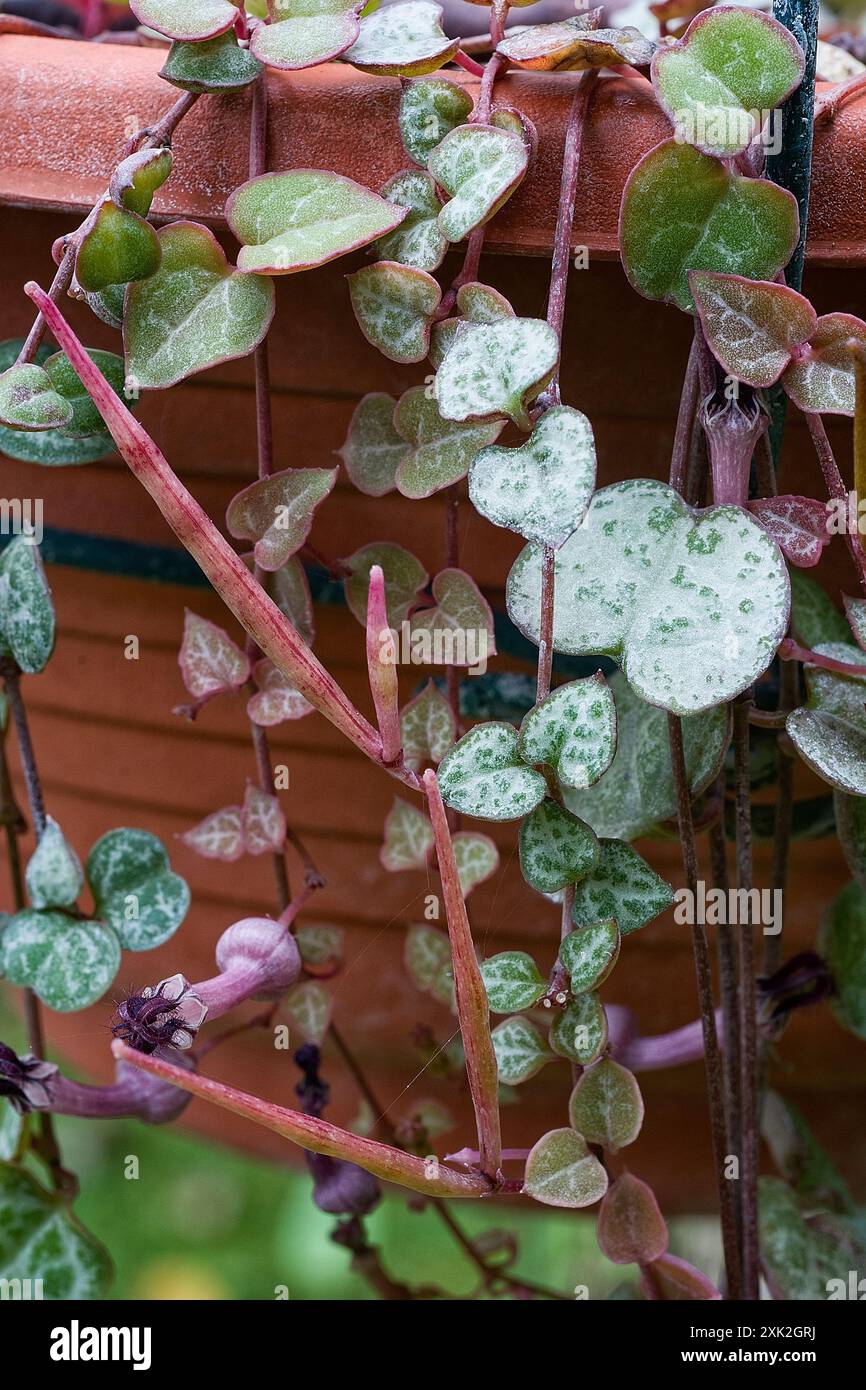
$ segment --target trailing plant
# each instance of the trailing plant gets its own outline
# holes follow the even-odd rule
[[[866,324],[845,312],[818,316],[799,288],[805,200],[766,173],[761,123],[814,81],[813,57],[776,18],[731,6],[700,12],[675,40],[600,25],[601,10],[506,32],[507,0],[493,0],[483,65],[443,30],[438,5],[411,0],[373,8],[327,1],[131,0],[138,22],[171,41],[161,76],[182,93],[157,124],[130,139],[92,212],[55,246],[51,287],[25,286],[38,312],[27,339],[2,347],[0,446],[34,465],[75,466],[118,451],[239,624],[243,637],[187,611],[178,662],[189,700],[175,712],[194,722],[212,700],[243,694],[256,776],[180,838],[209,860],[270,855],[277,884],[272,916],[243,918],[219,936],[214,977],[190,985],[180,936],[173,976],[136,985],[113,1019],[116,1081],[104,1087],[80,1085],[45,1058],[39,1007],[77,1011],[106,995],[122,955],[166,944],[183,922],[190,896],[161,843],[144,829],[108,829],[80,865],[73,832],[47,813],[21,683],[45,669],[54,647],[54,608],[33,535],[16,536],[0,557],[0,673],[25,779],[35,850],[22,867],[17,840],[23,829],[3,751],[0,788],[14,899],[0,929],[0,971],[23,991],[30,1052],[0,1046],[0,1091],[21,1121],[0,1174],[0,1208],[23,1233],[0,1267],[23,1275],[27,1230],[50,1220],[58,1253],[44,1272],[51,1297],[91,1296],[105,1287],[108,1260],[69,1212],[74,1189],[51,1128],[52,1113],[174,1120],[192,1094],[271,1129],[305,1151],[319,1207],[342,1218],[336,1237],[384,1298],[441,1296],[393,1283],[363,1228],[384,1179],[429,1198],[479,1273],[478,1294],[565,1297],[564,1291],[531,1285],[458,1226],[445,1199],[517,1198],[568,1209],[597,1208],[599,1247],[614,1264],[637,1265],[645,1299],[757,1299],[761,1270],[775,1298],[824,1297],[832,1236],[852,1215],[799,1116],[765,1086],[767,1053],[795,1008],[827,999],[842,1027],[866,1036],[866,597],[846,599],[846,618],[806,575],[841,524],[861,586],[866,560],[822,416],[853,416],[856,488],[866,470]],[[323,878],[285,816],[267,737],[274,725],[322,715],[397,786],[380,853],[387,872],[436,871],[447,928],[413,923],[406,934],[407,983],[457,1016],[451,1040],[421,1039],[442,1074],[465,1074],[478,1132],[455,1154],[430,1152],[454,1121],[440,1105],[420,1104],[392,1123],[333,1021],[329,980],[343,969],[343,933],[302,919]],[[329,568],[362,632],[374,719],[360,711],[314,652],[315,611],[305,565],[319,508],[331,507],[338,467],[278,467],[271,427],[267,346],[278,276],[305,272],[362,249],[372,258],[345,277],[359,332],[391,362],[418,365],[418,382],[397,398],[376,391],[358,400],[339,459],[352,485],[371,498],[448,499],[441,567],[433,576],[404,546],[371,538]],[[693,331],[668,481],[640,477],[598,488],[592,423],[559,385],[583,134],[600,86],[618,77],[653,95],[673,130],[634,167],[621,198],[621,263],[634,290],[692,318]],[[736,840],[736,889],[752,894],[752,838],[774,838],[773,888],[785,891],[792,834],[823,833],[833,818],[854,880],[831,907],[814,952],[787,960],[778,936],[756,961],[753,918],[736,934],[718,917],[718,1007],[705,920],[690,916],[700,1019],[673,1034],[642,1038],[633,1015],[607,1000],[628,938],[699,891],[702,846],[720,896],[729,888],[725,831]],[[267,169],[268,71],[298,71],[329,61],[393,79],[406,166],[377,191],[325,169]],[[724,1256],[718,1280],[675,1257],[654,1192],[623,1160],[645,1119],[638,1071],[704,1058]],[[258,473],[228,504],[225,537],[133,414],[135,402],[217,364],[250,355],[255,363]],[[509,68],[572,74],[548,301],[527,318],[480,276],[485,229],[534,168],[538,132],[496,84]],[[153,226],[152,201],[173,170],[172,133],[197,101],[252,88],[248,180],[229,196],[224,217],[239,247],[233,264],[208,228],[188,220]],[[460,556],[458,514],[467,507],[525,540],[506,582],[509,622],[537,648],[537,679],[464,690],[460,677],[495,657],[496,615]],[[551,929],[546,949],[479,956],[468,905],[474,887],[502,871],[486,822],[512,822],[521,871]],[[300,1035],[298,1107],[276,1105],[200,1074],[209,1047],[283,1016]],[[779,495],[767,423],[781,392],[805,416],[828,498]],[[511,1150],[501,1104],[548,1066],[563,1080],[557,1123],[527,1150]],[[319,1048],[330,1037],[370,1109],[369,1134],[332,1125]],[[123,334],[122,355],[84,347],[63,313],[67,294]],[[665,882],[632,843],[648,835],[680,837],[683,883]],[[832,789],[833,807],[793,802],[792,766],[798,756]],[[406,696],[398,680],[400,645],[447,674]],[[603,659],[604,671],[561,680],[554,655]],[[214,1036],[209,1024],[251,998],[265,1011]],[[782,1176],[757,1179],[760,1124]],[[774,781],[776,805],[751,809],[752,788]],[[437,275],[453,245],[464,249],[457,276]],[[35,1180],[32,1159],[47,1166],[52,1193]],[[287,850],[301,862],[301,879],[290,885]]]

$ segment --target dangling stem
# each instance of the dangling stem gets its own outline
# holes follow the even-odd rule
[[[710,960],[706,931],[703,924],[695,922],[691,927],[699,1009],[702,1024],[713,1156],[718,1194],[728,1290],[731,1298],[739,1298],[737,1237],[731,1186],[725,1175],[726,1134],[721,1057],[718,1042]],[[677,715],[668,714],[668,724],[671,759],[677,802],[677,815],[686,885],[696,903],[698,895],[698,859],[692,819],[691,795],[685,761],[681,720]]]
[[[395,765],[402,759],[402,739],[400,719],[396,654],[387,615],[384,574],[380,565],[373,565],[370,570],[366,627],[366,654],[369,684],[374,704],[382,747],[382,759],[387,766]]]
[[[741,924],[739,943],[741,1102],[743,1144],[740,1159],[740,1195],[742,1215],[742,1299],[752,1302],[758,1298],[759,1258],[757,1212],[758,1121],[757,1106],[757,1009],[753,923],[749,920]],[[750,693],[733,701],[733,739],[735,770],[737,880],[739,889],[749,894],[752,887],[751,796],[749,754],[749,707],[752,699]]]
[[[830,497],[842,501],[847,505],[847,492],[832,450],[821,416],[811,412],[803,412]],[[851,533],[850,529],[846,527],[845,538],[862,587],[866,592],[866,558],[859,542],[859,536]]]
[[[716,937],[724,1046],[724,1090],[728,1153],[739,1157],[742,1152],[742,1120],[740,1106],[740,1055],[737,956],[731,925],[727,920],[716,925]],[[717,822],[709,831],[712,874],[714,886],[722,891],[728,902],[729,880],[724,829],[722,822]],[[737,1257],[734,1264],[735,1286],[740,1288],[741,1248],[741,1214],[739,1202],[732,1199],[737,1233]]]
[[[693,337],[682,387],[669,474],[669,485],[681,495],[685,495],[690,450],[699,396],[698,349],[697,340]]]

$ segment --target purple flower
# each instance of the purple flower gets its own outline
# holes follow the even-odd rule
[[[175,974],[152,987],[148,985],[119,1005],[116,1020],[112,1025],[112,1033],[126,1042],[133,1048],[146,1054],[153,1054],[159,1047],[172,1046],[183,1051],[191,1047],[198,1030],[207,1014],[207,1006],[182,974]]]
[[[381,1199],[381,1190],[375,1177],[354,1163],[325,1155],[305,1151],[305,1159],[314,1181],[313,1200],[320,1210],[336,1215],[361,1216],[370,1211]],[[318,1047],[311,1043],[306,1043],[296,1052],[294,1060],[303,1073],[303,1080],[295,1087],[305,1113],[319,1118],[329,1099],[330,1087],[319,1075],[320,1055]]]
[[[23,1115],[34,1109],[43,1109],[51,1102],[47,1083],[58,1074],[58,1067],[29,1054],[19,1057],[6,1045],[0,1042],[0,1096],[6,1098],[17,1112]]]

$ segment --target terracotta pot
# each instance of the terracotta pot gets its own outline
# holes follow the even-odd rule
[[[4,495],[43,497],[59,623],[59,646],[46,674],[25,684],[49,807],[84,854],[96,836],[119,823],[142,826],[171,839],[218,806],[237,800],[254,769],[241,705],[217,700],[192,727],[170,713],[184,695],[175,663],[185,605],[217,621],[226,621],[212,593],[196,587],[159,514],[116,457],[89,467],[47,471],[4,460]],[[430,1076],[410,1037],[413,1024],[428,1023],[441,1043],[455,1031],[453,1017],[415,992],[401,966],[405,924],[419,918],[428,886],[425,874],[387,875],[378,862],[381,827],[395,790],[319,717],[275,730],[274,757],[291,769],[285,810],[329,880],[304,920],[337,922],[347,930],[348,966],[333,984],[336,1017],[393,1119],[419,1098],[436,1095],[457,1109],[458,1127],[443,1142],[458,1149],[473,1137],[465,1096]],[[592,268],[572,275],[565,334],[564,398],[588,412],[596,430],[602,483],[626,476],[666,477],[680,381],[691,330],[687,317],[635,296],[614,259],[620,190],[636,159],[667,133],[667,123],[639,83],[606,80],[594,102],[578,196],[574,241],[592,252]],[[170,104],[156,51],[6,36],[0,40],[0,118],[4,131],[0,186],[6,337],[25,332],[32,315],[19,286],[28,278],[49,281],[51,241],[99,194],[130,124],[150,122]],[[278,281],[278,311],[270,339],[277,460],[280,467],[331,463],[358,396],[373,389],[398,393],[424,374],[384,361],[361,339],[342,277],[365,259],[359,256]],[[334,64],[302,74],[271,76],[270,168],[326,166],[377,188],[404,163],[394,122],[399,84]],[[141,403],[141,418],[214,518],[255,472],[251,362],[223,365]],[[481,274],[510,297],[520,313],[543,314],[564,121],[573,89],[571,77],[516,75],[503,80],[499,98],[524,109],[540,128],[539,158],[527,182],[489,229]],[[818,136],[806,290],[820,310],[865,310],[863,188],[866,184],[866,102],[860,101]],[[863,1077],[856,1050],[823,1008],[797,1017],[781,1043],[779,1079],[854,1180],[864,1166]],[[695,1065],[643,1078],[648,1118],[632,1159],[670,1212],[713,1204],[702,1067]],[[116,990],[181,969],[194,980],[210,973],[214,940],[235,917],[274,907],[269,865],[251,858],[230,866],[204,862],[176,843],[172,857],[192,885],[194,907],[178,938],[154,954],[125,957]],[[219,223],[225,196],[246,177],[247,96],[201,101],[175,137],[175,174],[159,195],[158,213]],[[605,998],[630,1005],[651,1032],[677,1027],[696,1015],[688,931],[664,917],[628,941]],[[442,565],[443,501],[363,498],[342,479],[316,521],[316,546],[334,558],[371,539],[398,539],[434,571]],[[557,915],[524,886],[515,867],[515,827],[493,828],[506,868],[470,898],[472,923],[482,952],[528,946],[546,966],[556,953]],[[820,912],[848,877],[834,840],[797,844],[787,902],[786,952],[812,945]],[[291,1061],[262,1035],[249,1035],[208,1056],[208,1071],[290,1104],[296,1077]],[[508,1144],[522,1145],[565,1118],[568,1072],[557,1062],[520,1091],[520,1103],[503,1111]],[[366,711],[362,632],[343,606],[326,603],[319,611],[318,654]],[[497,607],[518,539],[488,526],[466,503],[461,510],[461,555]],[[108,1001],[74,1020],[49,1015],[51,1039],[71,1060],[98,1076],[108,1076]],[[211,1134],[289,1159],[286,1146],[272,1135],[195,1103],[187,1123]],[[804,429],[792,419],[785,449],[783,490],[815,491],[820,485]],[[334,1120],[349,1122],[359,1107],[354,1086],[329,1048]],[[675,884],[681,877],[677,844],[650,842],[639,848]],[[68,312],[91,346],[116,346],[115,335],[70,301]],[[851,587],[842,544],[824,567],[831,585]],[[846,467],[850,431],[842,423],[833,432]],[[124,637],[140,637],[140,660],[124,660]],[[759,881],[767,882],[769,851],[757,850]],[[506,655],[496,669],[530,669]],[[143,574],[179,582],[146,583]]]

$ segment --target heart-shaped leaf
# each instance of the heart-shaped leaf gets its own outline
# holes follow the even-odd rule
[[[595,486],[596,460],[594,437],[589,421],[579,410],[557,405],[540,416],[529,439],[520,448],[485,448],[476,456],[470,472],[469,495],[476,509],[496,526],[506,527],[527,539],[559,547],[578,526],[586,513]]]
[[[426,169],[429,156],[451,130],[464,122],[472,109],[472,100],[462,87],[445,78],[407,80],[403,81],[398,120],[400,135],[406,152],[415,163]]]
[[[551,766],[564,788],[585,788],[595,784],[610,765],[615,753],[617,738],[616,709],[613,696],[602,673],[578,680],[556,689],[524,717],[520,730],[520,754],[527,763]]]
[[[830,998],[830,1005],[839,1023],[859,1038],[866,1039],[866,895],[860,883],[849,883],[831,905],[822,923],[818,947],[832,975],[835,988]],[[862,802],[857,798],[856,803],[862,835]]]
[[[119,206],[108,197],[89,217],[87,230],[79,244],[75,264],[75,275],[78,283],[85,291],[98,292],[114,284],[145,280],[159,269],[162,254],[160,240],[152,226],[137,214]]]
[[[456,719],[448,701],[432,680],[400,711],[400,723],[404,762],[412,771],[419,772],[426,766],[438,764],[455,742],[456,734]]]
[[[390,360],[402,363],[418,362],[427,357],[432,321],[441,298],[441,290],[435,279],[424,271],[393,261],[381,261],[347,275],[352,306],[357,322],[368,341]]]
[[[411,618],[411,644],[413,656],[420,656],[424,663],[463,666],[483,671],[488,657],[496,653],[492,611],[471,576],[459,569],[445,569],[435,576],[431,587],[436,606],[418,609]]]
[[[761,1255],[774,1296],[793,1301],[826,1301],[841,1284],[840,1297],[848,1298],[849,1269],[855,1268],[855,1282],[866,1272],[866,1257],[857,1242],[848,1238],[851,1248],[845,1249],[842,1228],[830,1223],[814,1224],[804,1219],[796,1193],[779,1178],[763,1177],[759,1180],[759,1227]]]
[[[527,883],[540,893],[555,893],[596,870],[599,854],[598,840],[590,827],[549,799],[545,800],[522,821],[519,837],[519,849],[521,870]]]
[[[66,398],[66,386],[70,387],[68,399],[73,409],[72,419],[67,419],[64,427],[56,429],[11,429],[0,424],[0,452],[8,457],[49,467],[68,466],[97,461],[115,452],[115,443],[83,390],[79,378],[72,371],[65,354],[52,353],[51,348],[43,347],[36,354],[35,365],[45,368],[48,361],[55,362],[54,378],[49,377],[53,390]],[[123,389],[125,370],[122,360],[113,354],[92,350],[90,354],[108,376],[118,393]],[[0,372],[14,364],[23,345],[23,338],[0,343]],[[69,427],[89,417],[99,422],[92,434],[70,436]],[[59,374],[55,368],[62,358],[67,370]]]
[[[450,199],[439,212],[438,223],[441,232],[449,242],[461,241],[495,214],[520,184],[528,168],[528,154],[523,138],[494,126],[474,124],[456,127],[429,155],[428,166],[434,179],[449,195]]]
[[[833,797],[836,832],[852,876],[861,887],[866,888],[866,798],[835,791]]]
[[[783,374],[782,383],[787,393],[801,410],[853,416],[855,400],[854,361],[849,345],[852,340],[857,344],[866,345],[866,323],[852,315],[841,313],[832,313],[819,318],[815,329],[806,348]]]
[[[814,650],[822,643],[850,643],[851,632],[848,623],[822,587],[812,578],[794,569],[790,571],[791,593],[791,623],[792,631],[797,640]]]
[[[850,677],[805,663],[803,670],[807,693],[807,704],[791,712],[786,720],[786,731],[803,759],[822,778],[840,791],[866,796],[866,677]],[[820,643],[814,651],[850,665],[863,665],[860,649],[851,643]]]
[[[393,204],[407,208],[407,216],[397,229],[379,240],[375,249],[381,260],[398,263],[421,271],[432,272],[441,264],[448,248],[448,242],[439,229],[437,221],[441,206],[432,177],[422,170],[408,169],[398,174],[382,187],[381,195]]]
[[[801,83],[805,64],[803,52],[793,35],[774,19],[759,12],[726,5],[701,13],[689,26],[681,41],[660,48],[653,59],[652,78],[659,102],[673,123],[678,135],[707,154],[730,158],[744,150],[759,132],[763,115],[777,106]]]
[[[434,837],[430,819],[415,806],[400,798],[396,797],[385,821],[385,840],[380,852],[380,861],[389,872],[398,872],[410,869],[423,868],[427,863],[434,844]]]
[[[670,302],[690,313],[694,306],[686,275],[689,270],[723,271],[755,280],[771,280],[787,263],[797,242],[800,227],[796,201],[790,193],[770,182],[734,174],[723,162],[672,139],[659,144],[640,160],[632,172],[624,190],[620,219],[620,243],[624,269],[635,290],[649,298]]]
[[[185,687],[190,694],[197,699],[206,698],[223,692],[234,693],[248,680],[250,673],[250,662],[247,656],[222,628],[186,609],[185,614],[183,639],[178,658],[178,662]]]
[[[407,971],[416,987],[425,992],[429,992],[443,968],[451,965],[451,955],[449,941],[446,934],[435,928],[422,925],[411,925],[408,930],[405,944],[404,959]]]
[[[608,1187],[608,1178],[605,1169],[596,1156],[590,1152],[586,1142],[573,1129],[563,1128],[548,1132],[538,1140],[531,1150],[526,1161],[523,1192],[538,1202],[558,1207],[581,1208],[593,1205],[603,1197]]]
[[[247,704],[247,715],[252,722],[261,727],[272,727],[282,722],[300,719],[313,712],[314,708],[276,666],[266,658],[257,663],[252,674],[259,691],[250,698]]]
[[[592,923],[566,935],[560,945],[560,962],[570,977],[572,993],[576,995],[586,994],[600,986],[612,971],[619,957],[621,938],[616,921],[606,920]]]
[[[333,1004],[333,997],[319,982],[309,981],[294,986],[281,1003],[291,1023],[305,1041],[321,1045],[329,1027]]]
[[[636,1078],[628,1069],[605,1057],[582,1074],[573,1090],[569,1104],[570,1125],[589,1143],[600,1144],[609,1149],[616,1151],[629,1145],[637,1138],[643,1122],[644,1104]]]
[[[119,968],[121,955],[119,939],[112,929],[100,922],[76,919],[56,910],[25,910],[12,916],[0,935],[0,969],[12,985],[31,988],[47,1006],[60,1012],[73,1012],[87,1007],[101,997],[113,982]]]
[[[495,843],[488,836],[475,832],[460,831],[452,837],[459,884],[464,898],[477,886],[493,875],[499,866],[499,855]]]
[[[183,220],[161,229],[159,236],[162,252],[161,268],[146,282],[130,286],[127,295],[124,334],[128,380],[142,390],[164,388],[213,365],[250,354],[265,337],[274,313],[274,290],[272,282],[263,276],[241,274],[231,269],[218,242],[206,228]]]
[[[238,19],[239,10],[227,0],[130,0],[130,6],[139,23],[170,38],[193,41],[211,38],[232,27]]]
[[[773,497],[753,500],[748,503],[749,512],[774,540],[784,555],[791,563],[800,567],[812,567],[819,562],[823,550],[831,538],[827,528],[828,516],[826,504],[815,499],[792,495],[781,495]]]
[[[361,625],[366,626],[369,574],[374,565],[381,566],[384,575],[388,621],[391,628],[397,630],[418,602],[419,594],[429,581],[428,573],[414,555],[399,545],[380,541],[361,548],[344,562],[351,572],[344,582],[344,590],[349,608]]]
[[[426,497],[458,481],[466,475],[478,451],[498,437],[503,427],[503,422],[453,421],[442,417],[436,399],[430,397],[425,386],[409,388],[399,400],[394,415],[394,426],[411,447],[398,464],[395,477],[397,487],[402,495],[415,499]]]
[[[441,413],[446,419],[461,420],[506,416],[527,432],[533,427],[526,406],[544,389],[555,371],[559,356],[559,343],[556,333],[542,320],[513,317],[491,324],[464,323],[459,327],[436,376],[435,391]]]
[[[274,0],[271,23],[257,25],[253,31],[249,51],[262,62],[277,68],[293,70],[320,64],[343,53],[358,39],[360,26],[358,16],[363,0],[347,4],[345,0]]]
[[[541,774],[522,763],[519,753],[517,731],[507,723],[491,722],[473,728],[446,754],[439,767],[438,778],[443,798],[448,805],[462,813],[491,820],[512,820],[525,816],[536,807],[546,794],[546,784]]]
[[[26,885],[32,906],[37,909],[49,907],[60,908],[71,906],[76,900],[84,884],[84,874],[78,857],[66,839],[59,824],[49,815],[37,846],[27,865],[26,874]]]
[[[343,55],[345,60],[365,72],[381,75],[398,76],[423,75],[434,71],[453,59],[460,42],[448,38],[441,27],[442,8],[425,0],[406,0],[406,3],[391,4],[366,15],[361,21],[358,41]]]
[[[44,369],[50,379],[53,389],[70,404],[73,416],[62,426],[62,434],[71,438],[86,440],[93,444],[98,436],[108,437],[109,446],[114,447],[102,418],[65,353],[59,351],[45,360]],[[88,355],[120,397],[124,394],[125,370],[123,359],[116,354],[96,349],[89,349]]]
[[[198,94],[222,94],[236,91],[254,82],[263,68],[249,49],[240,46],[234,30],[230,29],[212,39],[194,42],[174,41],[159,76],[179,89]]]
[[[646,1265],[665,1254],[668,1244],[667,1226],[652,1189],[628,1171],[624,1171],[615,1178],[602,1202],[598,1217],[597,1236],[601,1251],[614,1263]]]
[[[394,206],[349,178],[321,170],[297,170],[285,173],[266,174],[248,181],[233,192],[226,205],[226,218],[233,233],[243,245],[238,257],[239,270],[286,274],[309,269],[364,246],[395,229],[407,217],[407,209]]]
[[[301,926],[296,933],[296,939],[305,972],[327,978],[337,972],[344,959],[344,929],[332,925],[318,924]]]
[[[534,1076],[550,1059],[552,1055],[539,1031],[526,1019],[518,1015],[504,1021],[491,1031],[491,1037],[496,1057],[500,1083],[512,1086],[519,1085]]]
[[[226,515],[227,528],[232,536],[254,542],[254,556],[257,565],[269,572],[277,571],[305,543],[313,523],[316,509],[333,488],[338,474],[338,469],[298,468],[275,473],[252,484],[237,494],[229,504]]]
[[[358,490],[369,496],[380,497],[394,489],[397,468],[410,452],[407,442],[396,429],[393,422],[397,401],[387,393],[375,392],[361,398],[354,410],[345,442],[339,453],[351,481]]]
[[[204,858],[218,860],[229,863],[238,860],[245,853],[242,822],[242,808],[237,805],[231,805],[214,812],[188,831],[179,836],[182,843]]]
[[[491,1011],[498,1013],[514,1013],[530,1008],[542,998],[546,991],[547,985],[531,956],[524,952],[512,951],[500,953],[484,961],[480,967]]]
[[[576,996],[563,1010],[556,1012],[549,1034],[550,1045],[556,1053],[584,1066],[588,1066],[598,1059],[605,1050],[608,1040],[608,1025],[605,1010],[597,994],[587,993]]]
[[[0,422],[8,428],[18,430],[52,430],[72,423],[72,405],[56,391],[46,371],[34,362],[11,366],[0,375]]]
[[[592,825],[598,835],[621,840],[632,840],[651,832],[658,823],[676,816],[676,797],[671,766],[668,721],[665,711],[638,698],[620,671],[610,677],[609,688],[616,705],[617,737],[615,758],[605,774],[592,788],[582,791],[565,788],[565,802],[569,809]],[[707,789],[720,772],[729,738],[728,708],[719,705],[697,715],[682,718],[685,763],[693,798]]]
[[[94,897],[97,915],[113,928],[125,949],[135,951],[152,949],[168,940],[180,926],[189,908],[190,894],[186,881],[170,870],[168,855],[160,840],[150,833],[136,829],[121,828],[106,833],[92,848],[86,864],[86,875]]]
[[[509,60],[509,64],[522,69],[545,71],[580,71],[592,68],[614,67],[621,64],[644,67],[652,60],[657,45],[633,27],[592,29],[587,28],[588,16],[579,15],[553,23],[528,26],[513,34],[508,34],[497,46],[497,51]]]
[[[246,789],[242,812],[242,824],[245,849],[251,855],[282,852],[286,837],[286,820],[276,796],[249,782]]]
[[[8,651],[24,673],[36,674],[44,669],[53,651],[55,638],[55,618],[53,605],[38,548],[27,535],[19,534],[12,539],[0,555],[0,651]]]
[[[0,1279],[4,1288],[14,1289],[20,1282],[40,1289],[40,1297],[54,1301],[104,1299],[111,1283],[113,1268],[108,1252],[75,1218],[67,1202],[58,1200],[56,1193],[45,1191],[25,1169],[13,1164],[0,1166]]]
[[[597,491],[581,528],[556,552],[553,648],[570,654],[601,653],[617,658],[634,689],[645,699],[681,715],[715,706],[746,688],[767,668],[786,629],[789,610],[789,582],[785,565],[772,539],[738,507],[719,507],[693,513],[667,485],[652,480],[631,480]],[[538,545],[528,545],[517,559],[507,581],[508,614],[523,633],[537,642],[540,625],[542,552]]]
[[[669,907],[674,901],[673,890],[630,845],[618,840],[600,839],[600,862],[594,873],[576,886],[572,916],[576,926],[606,918],[615,919],[621,935],[625,936],[637,930]]]
[[[483,324],[497,322],[504,318],[515,318],[514,309],[507,299],[492,287],[478,282],[469,282],[458,289],[456,305],[460,315],[437,321],[433,327],[429,357],[432,365],[438,369],[444,360],[462,324],[466,321]]]
[[[172,171],[173,157],[170,147],[163,146],[154,148],[146,148],[135,152],[120,162],[111,176],[109,191],[112,200],[120,206],[144,218],[149,213],[155,192],[165,183]]]
[[[777,381],[790,362],[793,349],[807,341],[815,330],[818,320],[810,302],[790,287],[774,283],[749,280],[737,275],[692,271],[688,279],[708,344],[728,374],[755,387],[768,387]]]
[[[265,583],[268,593],[284,615],[292,624],[307,645],[312,646],[315,639],[315,616],[310,586],[303,566],[299,560],[293,556],[278,570],[265,575]]]

